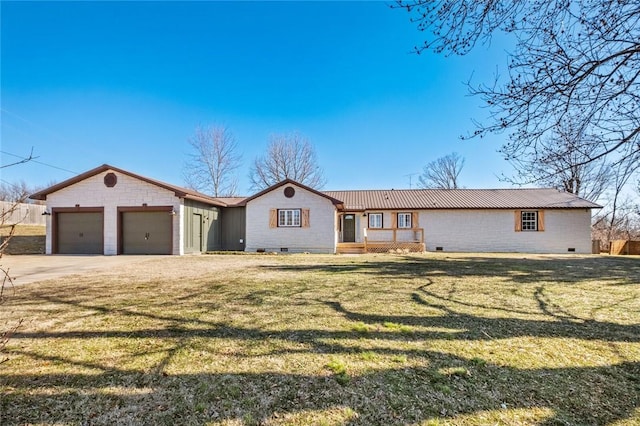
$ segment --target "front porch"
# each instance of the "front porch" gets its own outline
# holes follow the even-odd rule
[[[364,237],[362,242],[338,242],[336,250],[337,254],[387,253],[392,252],[424,252],[426,249],[424,241],[424,228],[380,228],[376,229],[370,228],[365,228],[363,233]]]
[[[336,250],[336,254],[354,254],[377,253],[408,252],[415,252],[420,253],[426,251],[424,243],[414,242],[371,242],[367,243],[338,243]]]

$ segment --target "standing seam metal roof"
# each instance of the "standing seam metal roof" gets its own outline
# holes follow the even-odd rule
[[[358,190],[336,191],[322,191],[327,195],[343,201],[346,210],[397,209],[503,209],[526,208],[545,209],[564,208],[602,208],[599,205],[578,197],[572,194],[554,189],[454,189],[450,190],[440,189],[394,190]]]

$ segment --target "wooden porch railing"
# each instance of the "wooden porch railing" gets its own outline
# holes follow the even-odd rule
[[[392,250],[425,251],[424,238],[424,228],[364,228],[364,248],[365,252],[386,252]]]

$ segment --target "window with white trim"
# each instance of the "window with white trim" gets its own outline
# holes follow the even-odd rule
[[[369,213],[368,218],[369,216],[369,228],[383,228],[383,217],[382,213]]]
[[[278,212],[278,227],[301,227],[301,209],[279,209]]]
[[[522,231],[538,231],[538,211],[521,211],[521,227]]]
[[[410,213],[398,213],[397,216],[397,224],[398,228],[411,228],[412,226],[412,214]]]

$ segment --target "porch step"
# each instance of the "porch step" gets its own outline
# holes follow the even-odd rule
[[[365,253],[364,243],[340,243],[337,245],[336,252],[339,254],[361,254]]]

